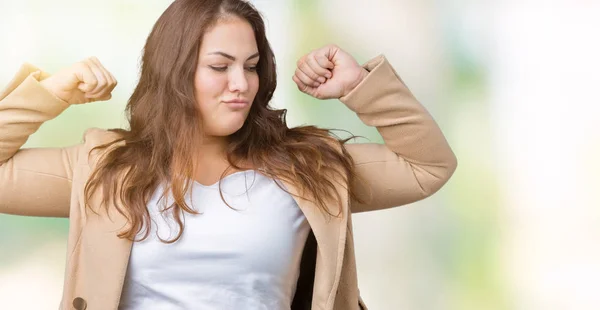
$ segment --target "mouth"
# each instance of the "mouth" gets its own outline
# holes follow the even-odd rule
[[[223,101],[227,106],[233,109],[242,109],[250,105],[249,101],[241,99],[235,99],[233,100]]]

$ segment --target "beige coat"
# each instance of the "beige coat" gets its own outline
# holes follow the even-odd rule
[[[342,217],[325,217],[312,202],[301,199],[295,200],[305,215],[312,229],[303,254],[299,283],[292,309],[347,310],[366,308],[359,295],[352,230],[351,213],[376,210],[403,205],[430,196],[444,185],[455,170],[456,159],[438,126],[421,104],[416,100],[382,54],[363,65],[371,73],[350,94],[340,99],[368,126],[376,126],[386,144],[349,144],[345,146],[353,158],[358,174],[366,183],[350,184],[367,203],[361,204],[348,200],[348,195],[341,185],[338,189],[344,208]],[[113,208],[97,215],[84,207],[84,187],[98,158],[97,151],[87,155],[93,147],[116,138],[116,134],[96,128],[85,131],[84,143],[66,148],[20,149],[26,141],[44,122],[57,116],[69,106],[39,85],[39,81],[49,75],[26,63],[0,95],[0,213],[31,216],[68,217],[70,221],[67,261],[62,300],[60,309],[117,310],[133,242],[118,238],[116,234],[127,221]],[[99,210],[100,197],[89,202],[92,209]],[[293,184],[285,184],[290,192],[298,193]],[[333,200],[330,205],[338,206]]]

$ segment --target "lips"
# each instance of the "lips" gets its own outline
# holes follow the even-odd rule
[[[246,107],[249,105],[249,101],[241,99],[232,99],[234,100],[222,101],[229,107],[235,109],[241,109]]]

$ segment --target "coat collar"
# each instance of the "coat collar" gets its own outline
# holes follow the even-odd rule
[[[343,209],[341,215],[337,217],[329,216],[320,210],[313,202],[300,198],[298,189],[290,183],[282,182],[304,214],[315,236],[317,243],[317,253],[312,305],[312,309],[325,310],[332,309],[335,299],[341,273],[346,240],[347,220],[347,195],[345,191],[338,188],[338,192],[341,196]],[[90,269],[85,271],[93,279],[102,279],[106,285],[96,287],[97,290],[107,290],[103,293],[95,292],[105,298],[106,305],[113,305],[108,309],[117,309],[125,278],[130,255],[133,243],[129,240],[118,238],[117,234],[127,223],[126,218],[116,211],[114,207],[110,207],[108,215],[101,220],[86,223],[84,238],[95,238],[87,244],[102,244],[105,250],[95,252],[94,262],[112,262],[105,265],[110,269],[100,268],[91,264],[86,266]],[[331,203],[332,210],[337,208],[338,203]]]

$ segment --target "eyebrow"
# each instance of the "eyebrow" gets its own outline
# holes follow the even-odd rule
[[[220,51],[215,52],[209,53],[209,55],[219,55],[229,59],[233,61],[234,61],[237,59],[233,56]],[[247,60],[249,60],[260,56],[259,52],[256,53],[250,56]]]

